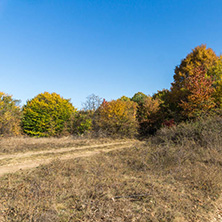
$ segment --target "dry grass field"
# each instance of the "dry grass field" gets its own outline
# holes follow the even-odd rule
[[[119,140],[113,141],[108,139],[96,140],[74,140],[70,138],[56,139],[13,139],[1,140],[0,168],[9,164],[18,164],[28,160],[34,162],[42,158],[50,161],[37,167],[19,171],[9,174],[5,174],[0,177],[0,217],[1,221],[126,221],[170,221],[178,222],[189,221],[198,221],[202,222],[215,221],[221,221],[222,213],[221,209],[222,177],[222,121],[220,117],[212,119],[202,120],[198,123],[182,124],[175,128],[163,129],[154,137],[146,141]],[[6,155],[11,156],[10,160],[4,162]],[[15,155],[20,155],[14,163]],[[27,155],[28,151],[36,154]],[[84,156],[84,152],[90,154]],[[17,148],[12,144],[16,144]]]

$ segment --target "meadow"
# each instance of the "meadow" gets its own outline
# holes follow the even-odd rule
[[[169,128],[165,127],[158,131],[155,136],[143,141],[125,140],[112,141],[104,139],[100,141],[83,139],[78,140],[71,138],[53,139],[45,138],[41,139],[31,138],[23,139],[18,146],[18,150],[12,149],[7,151],[7,147],[14,147],[12,143],[13,139],[6,139],[3,143],[5,148],[1,150],[2,155],[17,153],[25,153],[30,149],[36,152],[46,150],[50,147],[83,147],[88,144],[93,145],[112,143],[125,143],[124,147],[114,150],[107,152],[98,152],[93,155],[82,157],[71,158],[64,160],[58,158],[46,164],[42,164],[36,168],[18,171],[12,174],[5,174],[0,179],[0,221],[135,221],[221,221],[222,161],[222,139],[221,135],[222,129],[222,118],[218,116],[201,118],[194,122],[185,123]]]

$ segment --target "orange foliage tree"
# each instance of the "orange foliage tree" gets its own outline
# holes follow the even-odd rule
[[[193,117],[197,116],[202,113],[206,112],[215,107],[214,97],[213,97],[215,90],[213,86],[213,80],[212,76],[207,76],[206,74],[206,70],[203,66],[198,68],[194,69],[194,75],[191,75],[187,78],[185,83],[185,87],[188,91],[188,95],[186,99],[187,100],[181,100],[181,103],[179,104],[183,110],[183,114],[188,117]]]
[[[218,58],[214,51],[210,48],[206,48],[206,45],[200,45],[193,49],[192,52],[187,55],[186,58],[182,60],[180,65],[175,68],[174,82],[172,83],[171,92],[171,102],[175,104],[178,104],[175,108],[176,109],[180,109],[180,108],[179,104],[181,100],[186,100],[189,93],[189,90],[187,90],[186,83],[187,78],[197,74],[196,69],[196,68],[201,67],[203,67],[206,71],[210,69],[217,63],[218,59]]]

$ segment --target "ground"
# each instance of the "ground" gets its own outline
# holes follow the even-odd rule
[[[166,166],[157,166],[155,161],[163,154],[157,149],[151,149],[149,142],[133,140],[91,139],[77,139],[71,138],[49,139],[11,138],[0,140],[0,221],[127,221],[172,221],[176,222],[191,221],[221,221],[221,198],[218,198],[221,192],[217,186],[212,183],[211,177],[206,179],[206,175],[210,174],[207,168],[198,168],[193,177],[190,173],[196,168],[192,165],[187,164],[186,169],[173,163],[171,167],[169,158]],[[210,191],[205,183],[215,188],[215,192]],[[197,177],[203,178],[205,182],[200,183]]]

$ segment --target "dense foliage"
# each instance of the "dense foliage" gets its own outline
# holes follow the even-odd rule
[[[139,103],[137,107],[137,119],[139,123],[139,131],[140,135],[145,136],[143,135],[151,134],[155,133],[155,132],[159,126],[159,119],[158,114],[159,116],[160,105],[161,101],[159,99],[155,99],[149,96],[148,98],[148,96],[142,100],[144,101]]]
[[[181,100],[185,100],[187,96],[188,92],[187,88],[186,87],[186,82],[187,78],[196,74],[195,70],[199,67],[203,67],[206,71],[215,65],[218,59],[218,58],[212,49],[207,49],[205,44],[200,46],[196,47],[192,52],[187,55],[185,59],[182,60],[180,65],[175,68],[174,82],[172,83],[172,87],[171,89],[174,102],[180,103]]]
[[[206,112],[213,108],[216,104],[215,105],[213,94],[215,90],[212,84],[213,84],[213,80],[211,76],[206,77],[206,71],[202,68],[198,68],[194,70],[194,75],[188,77],[186,83],[185,81],[185,86],[189,93],[186,101],[181,100],[181,104],[180,105],[182,108],[185,115],[185,116],[192,117],[198,116],[198,115]]]
[[[51,94],[47,92],[38,95],[31,100],[27,101],[27,104],[23,108],[23,113],[22,124],[24,132],[32,136],[57,136],[61,134],[66,130],[69,130],[69,126],[71,117],[76,111],[72,104],[71,104],[69,100],[63,98],[59,95],[55,93]]]
[[[222,56],[220,56],[216,62],[216,64],[210,68],[208,69],[207,74],[208,76],[212,77],[213,81],[213,86],[215,89],[213,97],[214,97],[216,105],[216,107],[221,108],[222,108]]]
[[[137,92],[139,93],[135,93],[133,97],[130,99],[133,101],[139,104],[139,103],[143,103],[147,98],[148,96],[141,92]]]
[[[137,126],[138,126],[136,118],[136,105],[137,104],[132,101],[123,101],[119,99],[117,100],[113,100],[109,102],[108,102],[104,100],[102,104],[97,111],[97,113],[95,123],[95,127],[96,131],[101,130],[107,134],[105,135],[115,135],[132,137],[133,135],[134,137],[137,132]]]
[[[212,49],[206,47],[206,45],[200,45],[194,49],[187,55],[185,59],[182,60],[180,65],[175,68],[174,82],[172,84],[170,91],[155,94],[155,97],[162,97],[163,101],[161,105],[161,110],[166,119],[174,119],[178,123],[182,121],[186,120],[190,118],[195,118],[201,114],[209,112],[219,108],[221,108],[222,100],[222,62],[221,57],[216,56],[216,55]]]
[[[74,114],[71,121],[71,133],[75,135],[80,135],[90,133],[92,129],[92,121],[94,113],[93,111],[79,111]]]

